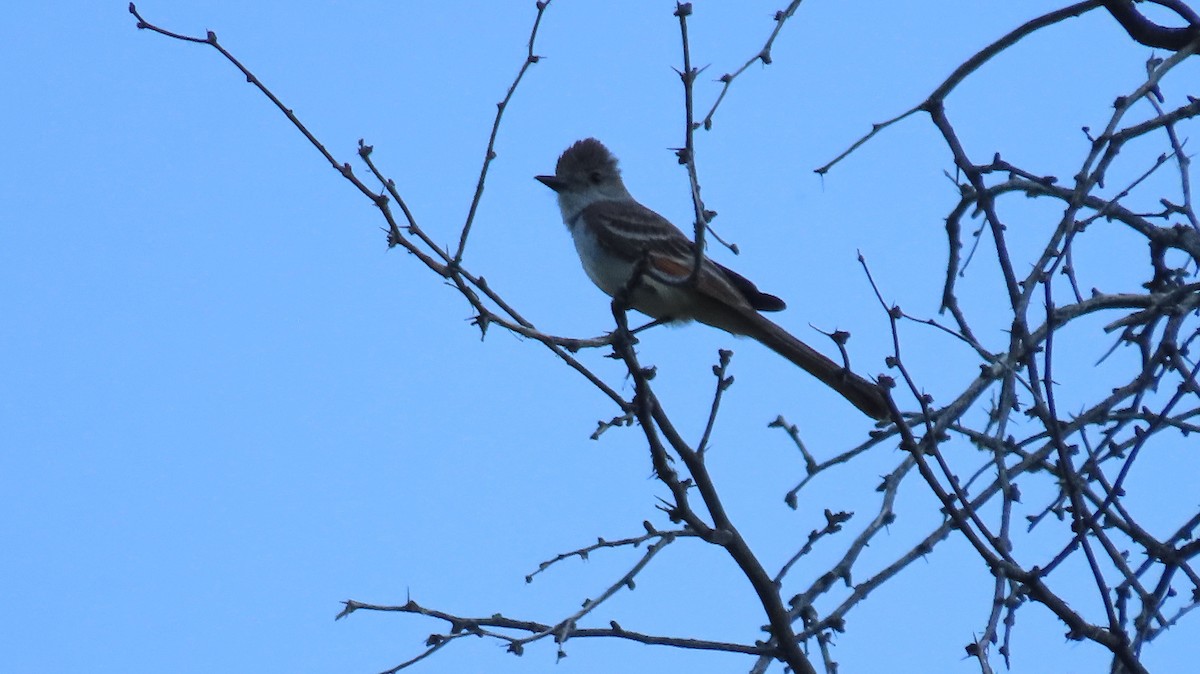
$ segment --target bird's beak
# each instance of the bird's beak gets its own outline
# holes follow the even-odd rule
[[[566,182],[554,176],[548,175],[539,175],[534,178],[557,193],[563,190],[566,186]]]

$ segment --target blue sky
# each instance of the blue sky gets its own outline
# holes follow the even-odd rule
[[[556,620],[619,577],[638,554],[620,550],[566,563],[526,585],[537,563],[596,539],[637,535],[645,518],[665,527],[640,432],[621,428],[589,441],[597,420],[617,414],[610,402],[540,346],[494,329],[482,341],[463,299],[399,249],[387,251],[376,211],[215,51],[136,30],[123,2],[87,2],[67,10],[44,3],[19,3],[0,29],[7,156],[0,186],[0,343],[0,579],[4,671],[377,672],[413,656],[440,623],[405,615],[359,613],[334,623],[342,599],[401,604],[407,599],[461,614]],[[932,126],[916,117],[882,134],[823,179],[811,173],[875,123],[914,105],[971,53],[1043,9],[1041,3],[809,3],[784,27],[769,67],[753,66],[735,83],[710,132],[697,135],[700,177],[719,232],[743,250],[713,254],[790,303],[778,321],[812,343],[828,347],[814,328],[847,330],[856,367],[877,374],[891,348],[886,320],[855,258],[861,250],[889,300],[920,316],[937,312],[945,251],[942,223],[955,198],[951,159]],[[198,36],[209,29],[302,118],[334,154],[366,174],[353,152],[363,137],[435,241],[457,243],[495,110],[523,58],[534,2],[180,3],[145,1],[138,8],[161,27]],[[549,190],[534,181],[575,138],[598,136],[620,157],[632,194],[683,226],[691,217],[686,178],[668,149],[683,143],[680,49],[672,2],[554,2],[546,13],[531,69],[507,112],[465,263],[545,331],[586,338],[611,329],[608,300],[583,276]],[[641,342],[642,361],[658,365],[657,391],[690,438],[704,427],[717,348],[733,348],[735,385],[725,400],[710,462],[748,539],[777,567],[831,508],[872,513],[878,477],[900,461],[891,447],[811,486],[795,512],[781,501],[803,470],[785,435],[765,425],[781,413],[800,427],[811,451],[828,457],[860,441],[867,420],[762,347],[702,327],[653,330]],[[1113,99],[1139,85],[1149,50],[1135,46],[1099,11],[1040,34],[986,66],[951,98],[948,109],[970,151],[1069,176],[1087,148],[1080,126],[1103,126]],[[882,652],[918,671],[978,671],[961,651],[986,618],[991,586],[964,545],[951,541],[855,611],[834,655],[847,671],[869,671]],[[725,558],[679,541],[594,619],[648,632],[752,642],[763,617]],[[413,671],[743,670],[747,659],[578,639],[558,665],[547,642],[514,659],[493,642],[473,641],[445,650]],[[694,63],[711,64],[697,87],[698,108],[709,109],[721,74],[735,69],[763,45],[779,2],[698,3],[691,24]],[[1014,671],[1099,671],[1107,660],[1095,645],[1061,643],[1063,627],[1035,606],[1018,615]],[[927,332],[908,330],[905,355],[928,389],[944,401],[970,381],[973,356]],[[900,522],[870,548],[862,572],[878,569],[937,521],[917,483],[901,493]],[[1152,671],[1178,671],[1197,656],[1195,640],[1176,632],[1148,650]],[[1196,459],[1177,453],[1174,474],[1134,475],[1131,487],[1186,490]],[[1141,282],[1140,270],[1093,264],[1086,281],[1115,291]],[[986,255],[963,286],[978,307],[993,298]],[[630,392],[619,365],[592,351],[580,357],[619,391]],[[1178,101],[1198,73],[1189,63],[1165,87]],[[1147,501],[1166,529],[1179,520]],[[1108,349],[1078,354],[1083,368]],[[812,569],[841,548],[816,551]]]

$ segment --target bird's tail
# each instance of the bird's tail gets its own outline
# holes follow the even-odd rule
[[[744,334],[757,340],[809,373],[837,392],[866,415],[878,420],[889,418],[889,407],[876,385],[848,370],[807,345],[768,319],[755,312],[744,316],[748,320]]]

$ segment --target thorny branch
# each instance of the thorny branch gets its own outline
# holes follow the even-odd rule
[[[391,180],[380,171],[371,158],[374,148],[360,140],[358,154],[382,187],[383,193],[377,193],[358,178],[348,162],[339,162],[289,108],[272,93],[261,80],[219,43],[215,32],[209,31],[205,38],[190,37],[163,29],[146,21],[131,2],[129,10],[138,20],[137,27],[187,42],[210,45],[232,64],[281,111],[342,177],[348,181],[380,211],[387,225],[388,247],[401,246],[438,276],[448,280],[471,305],[476,314],[474,322],[484,335],[490,325],[498,325],[514,333],[540,342],[625,411],[629,405],[617,392],[570,354],[584,348],[606,347],[611,344],[611,336],[583,339],[557,337],[538,330],[491,288],[483,277],[472,274],[463,265],[462,257],[489,166],[495,155],[493,148],[502,116],[526,70],[540,59],[532,53],[541,19],[551,1],[537,2],[537,11],[528,41],[529,52],[503,100],[498,104],[487,151],[468,217],[460,233],[460,244],[454,255],[437,245],[422,228]],[[389,197],[399,205],[404,216],[404,226],[397,222],[389,204]]]
[[[1030,600],[1046,607],[1070,628],[1069,637],[1094,641],[1111,652],[1115,669],[1131,672],[1144,671],[1139,658],[1143,644],[1162,633],[1175,569],[1183,570],[1190,584],[1178,614],[1187,613],[1200,599],[1200,583],[1177,542],[1160,540],[1140,526],[1122,485],[1142,449],[1166,430],[1189,432],[1199,414],[1195,366],[1173,358],[1200,336],[1196,318],[1200,287],[1185,281],[1200,263],[1187,160],[1174,125],[1200,114],[1195,97],[1169,111],[1161,106],[1161,82],[1171,69],[1200,49],[1200,26],[1182,4],[1172,3],[1190,23],[1188,40],[1173,43],[1174,55],[1149,62],[1147,79],[1118,101],[1104,130],[1094,138],[1071,187],[1059,187],[1057,178],[1013,166],[996,155],[989,163],[976,162],[968,155],[943,104],[948,94],[982,63],[1037,30],[1102,5],[1115,15],[1133,10],[1132,3],[1081,3],[1036,18],[970,58],[922,103],[876,127],[817,172],[822,173],[896,121],[924,111],[941,133],[961,177],[961,198],[945,221],[949,244],[942,305],[952,316],[954,326],[908,320],[941,328],[970,346],[983,362],[974,395],[998,387],[998,401],[982,429],[964,421],[965,406],[925,410],[913,421],[894,414],[898,429],[925,482],[943,504],[950,528],[966,538],[996,576],[995,594],[983,635],[967,648],[987,671],[988,648],[1004,634],[1000,654],[1007,660],[1016,609]],[[1130,310],[1106,329],[1123,331],[1117,343],[1137,346],[1141,357],[1127,381],[1064,419],[1055,364],[1064,327],[1088,315]],[[1077,242],[1103,221],[1118,222],[1148,240],[1154,274],[1143,293],[1094,291],[1087,299],[1080,293]],[[988,349],[956,288],[966,270],[958,254],[963,245],[962,218],[968,214],[980,214],[998,263],[1002,292],[1013,314],[1007,346]],[[1157,213],[1139,213],[1125,206],[1151,173],[1165,166],[1163,158],[1111,196],[1101,196],[1105,179],[1128,141],[1147,137],[1164,129],[1169,153],[1177,159],[1184,202]],[[1012,516],[1020,500],[1015,479],[1031,480],[1032,471],[1044,471],[1055,480],[1055,493],[1046,509],[1070,520],[1070,533],[1061,549],[1039,564],[1017,562]],[[1038,255],[1029,261],[1015,259],[1002,199],[1011,193],[1059,202],[1062,209]],[[1071,609],[1053,587],[1054,571],[1078,554],[1089,571],[1102,609],[1096,620]],[[981,465],[972,481],[992,472],[992,481],[967,490],[942,448],[957,435],[991,453],[990,463]],[[913,397],[922,393],[903,361],[899,322],[908,316],[892,306],[893,360]],[[1024,440],[1012,436],[1012,413],[1021,409],[1034,425]],[[998,531],[983,519],[980,507],[993,496],[1000,496]],[[1154,107],[1151,119],[1126,125],[1125,114],[1138,104]],[[1057,278],[1067,279],[1070,303],[1057,305]],[[1136,568],[1127,562],[1129,546],[1142,550],[1147,562]],[[1134,34],[1126,14],[1121,22],[1136,40],[1143,41],[1144,33]],[[1157,575],[1153,592],[1143,579]],[[1031,528],[1044,522],[1041,516],[1029,518]],[[1187,225],[1170,221],[1182,215]],[[1088,391],[1073,390],[1073,400]],[[1131,612],[1131,599],[1141,607]],[[1175,255],[1179,266],[1166,262]]]

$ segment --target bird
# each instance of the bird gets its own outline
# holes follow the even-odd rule
[[[697,274],[691,276],[696,263],[696,244],[666,218],[635,200],[623,182],[616,157],[596,138],[587,138],[570,145],[558,159],[554,174],[534,177],[556,193],[561,213],[587,276],[611,298],[631,288],[628,305],[660,323],[685,323],[691,320],[758,341],[820,380],[865,414],[880,421],[889,417],[889,407],[877,386],[815,350],[760,313],[782,311],[787,305],[779,297],[760,291],[753,281],[701,254]],[[640,271],[642,276],[631,285],[631,278]]]

